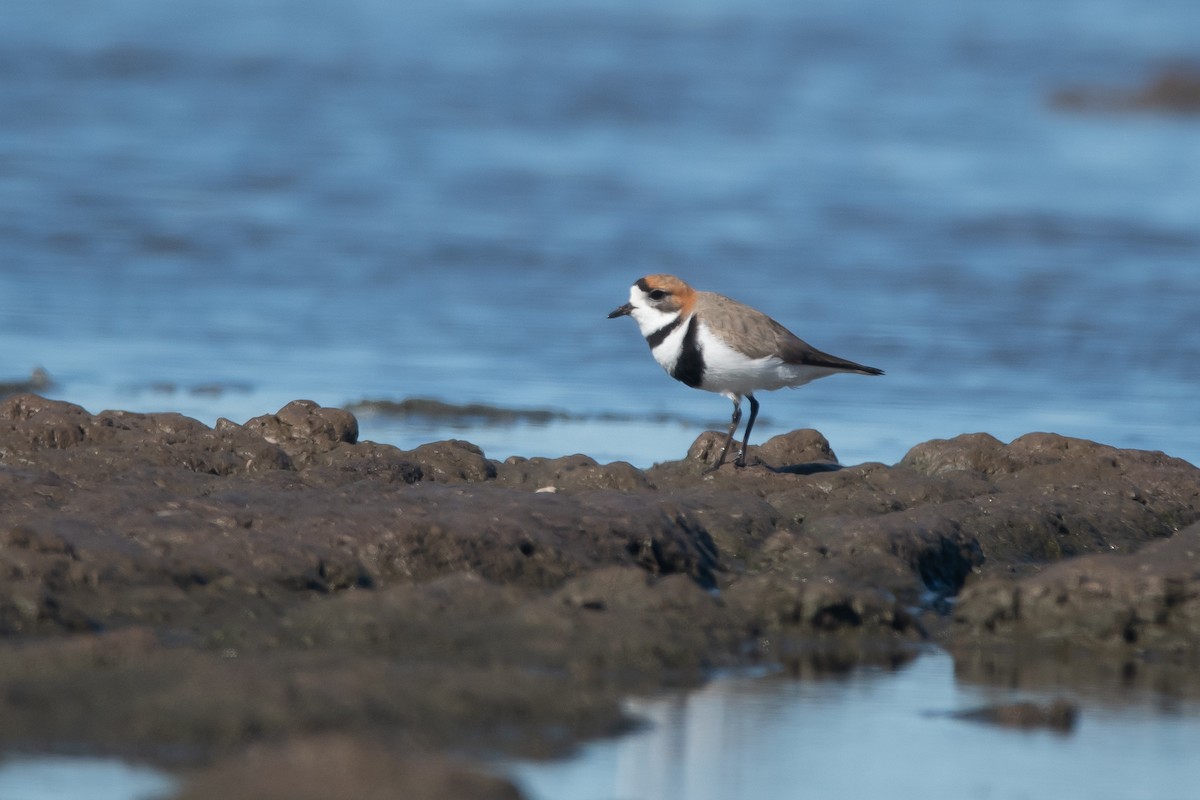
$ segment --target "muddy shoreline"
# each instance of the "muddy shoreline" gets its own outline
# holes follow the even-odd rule
[[[0,742],[6,751],[79,751],[147,758],[188,775],[184,797],[304,797],[333,778],[359,796],[385,790],[413,797],[518,797],[514,787],[471,766],[483,754],[561,755],[583,739],[623,731],[622,696],[702,683],[714,668],[769,663],[803,674],[849,669],[860,663],[902,663],[932,642],[954,653],[961,679],[1025,685],[1144,681],[1182,696],[1200,698],[1200,469],[1180,459],[1048,434],[1028,434],[1006,445],[983,433],[918,444],[897,465],[842,466],[820,433],[796,430],[753,448],[750,460],[769,464],[703,475],[717,437],[704,433],[683,460],[640,470],[623,463],[600,465],[584,455],[494,462],[467,441],[436,442],[408,451],[359,440],[352,414],[302,401],[239,425],[224,419],[212,428],[177,414],[100,413],[26,394],[0,400]]]

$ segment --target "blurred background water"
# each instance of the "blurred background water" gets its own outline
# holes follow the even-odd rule
[[[1050,101],[1063,88],[1139,86],[1166,65],[1200,54],[1200,5],[1191,0],[1012,1],[732,0],[433,1],[207,0],[8,0],[0,33],[0,380],[18,380],[40,365],[56,381],[45,393],[97,410],[180,411],[212,424],[221,415],[240,422],[303,396],[326,405],[411,397],[572,411],[574,419],[491,426],[361,415],[362,437],[407,446],[451,436],[479,442],[490,456],[587,454],[642,465],[680,457],[703,426],[726,424],[728,401],[675,384],[659,370],[630,320],[605,320],[639,275],[666,271],[762,308],[819,348],[888,370],[883,379],[842,376],[764,397],[761,437],[804,426],[822,430],[844,462],[897,460],[916,442],[982,429],[1004,439],[1039,429],[1200,459],[1200,115],[1071,111]]]

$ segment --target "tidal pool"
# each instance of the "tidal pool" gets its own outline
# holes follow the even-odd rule
[[[898,800],[940,798],[1092,800],[1187,800],[1200,794],[1200,708],[1145,692],[1102,700],[1065,691],[1042,693],[965,684],[956,681],[951,656],[936,651],[896,670],[864,668],[836,678],[795,680],[779,676],[719,679],[698,691],[631,703],[630,711],[646,721],[645,728],[624,737],[588,745],[568,761],[507,763],[505,770],[532,800],[727,800],[731,798],[888,798]],[[1058,696],[1077,702],[1081,712],[1071,732],[1011,729],[957,719],[949,714],[993,704],[1023,701],[1048,702]]]

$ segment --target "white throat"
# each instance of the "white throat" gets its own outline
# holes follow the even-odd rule
[[[636,322],[643,337],[647,337],[657,331],[675,321],[680,315],[681,311],[665,312],[648,305],[644,295],[635,284],[630,291],[630,303],[632,310],[630,314]]]

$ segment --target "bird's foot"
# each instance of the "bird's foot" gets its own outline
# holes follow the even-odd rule
[[[708,467],[702,471],[702,474],[709,474],[714,473],[719,470],[721,466],[725,463],[727,448],[722,448],[715,461]]]
[[[776,468],[765,462],[760,458],[756,456],[752,457],[748,464],[745,451],[739,453],[733,462],[734,467],[741,469],[748,466],[761,467],[773,472],[778,471]]]
[[[773,472],[778,471],[777,469],[757,458],[752,459],[752,463],[748,464],[744,456],[739,456],[731,462],[732,466],[740,470],[748,466],[761,467]],[[724,463],[724,458],[719,460],[701,472],[706,475],[717,472]]]
[[[708,474],[713,473],[719,470],[726,460],[724,450],[712,465],[706,468],[702,474]],[[741,469],[747,467],[745,452],[741,451],[731,463],[737,469]],[[762,463],[757,459],[755,459],[755,464]]]

